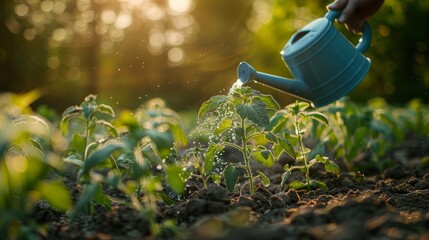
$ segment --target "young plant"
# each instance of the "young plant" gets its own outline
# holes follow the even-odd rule
[[[343,159],[345,164],[350,171],[362,169],[362,167],[369,168],[374,168],[381,170],[383,167],[380,159],[388,153],[390,149],[402,143],[409,132],[419,132],[413,129],[417,124],[421,130],[425,129],[420,120],[420,111],[414,111],[413,107],[404,108],[394,108],[390,106],[381,98],[369,100],[367,105],[361,106],[345,100],[339,101],[326,107],[325,113],[330,122],[329,126],[314,125],[313,130],[314,137],[324,140],[319,142],[319,146],[325,147],[339,159]],[[358,166],[354,166],[353,162],[365,156],[366,161]]]
[[[195,177],[201,180],[205,189],[209,188],[208,187],[208,183],[210,179],[217,184],[220,184],[221,176],[217,173],[212,171],[217,153],[218,154],[223,150],[223,146],[221,145],[212,144],[208,149],[206,149],[200,146],[190,148],[185,151],[183,156],[182,161],[187,164],[182,175],[183,179],[187,180],[191,177]]]
[[[79,106],[71,106],[64,111],[61,122],[61,128],[63,135],[69,138],[69,148],[64,161],[75,165],[79,168],[77,179],[78,183],[84,189],[71,215],[72,219],[76,217],[79,212],[83,210],[92,213],[94,208],[93,201],[102,205],[110,210],[110,201],[107,196],[103,193],[103,185],[104,176],[95,170],[101,166],[113,169],[119,174],[121,173],[113,154],[123,148],[123,145],[112,139],[118,137],[118,133],[116,129],[108,120],[112,119],[115,115],[114,111],[110,106],[103,104],[98,104],[95,95],[88,95]]]
[[[259,92],[248,87],[237,88],[228,95],[221,95],[215,96],[204,102],[199,110],[198,116],[200,120],[205,117],[211,114],[214,118],[214,128],[210,130],[212,134],[211,141],[205,153],[205,174],[208,175],[215,160],[215,155],[219,153],[224,147],[231,147],[241,152],[244,161],[240,163],[219,163],[223,169],[221,174],[229,191],[232,191],[237,183],[239,178],[239,169],[244,169],[246,173],[244,177],[248,182],[251,196],[255,193],[255,179],[260,178],[265,186],[269,186],[269,179],[260,170],[255,177],[251,167],[251,158],[267,167],[272,167],[275,161],[272,150],[264,146],[268,141],[264,137],[274,135],[269,132],[270,120],[270,114],[279,108],[278,103],[273,99],[271,95],[264,95]],[[262,136],[263,140],[258,143]]]
[[[110,201],[104,193],[104,187],[107,185],[118,189],[126,194],[135,208],[147,219],[152,236],[160,234],[161,226],[156,220],[157,208],[156,201],[161,198],[168,199],[163,187],[164,179],[172,190],[178,193],[184,192],[185,184],[180,178],[180,167],[173,162],[169,162],[169,156],[173,151],[174,147],[186,143],[186,137],[180,123],[180,117],[173,111],[165,107],[164,101],[160,99],[153,99],[144,104],[134,112],[123,111],[117,120],[113,120],[115,114],[110,106],[103,104],[97,104],[95,95],[90,95],[78,106],[69,107],[64,113],[61,127],[65,135],[70,138],[70,147],[65,161],[77,165],[79,169],[78,180],[84,190],[71,214],[72,219],[83,210],[92,211],[94,201],[110,209]]]
[[[278,111],[272,119],[271,123],[273,127],[272,132],[275,133],[283,133],[286,140],[292,144],[293,150],[288,152],[291,157],[295,159],[300,165],[289,166],[287,163],[284,167],[285,171],[282,177],[281,185],[282,189],[291,175],[293,171],[300,171],[304,173],[305,181],[303,182],[295,180],[289,184],[289,188],[296,189],[300,189],[305,188],[309,189],[314,188],[327,188],[326,184],[320,181],[311,179],[310,174],[310,170],[315,164],[320,163],[324,164],[325,170],[336,174],[340,174],[340,169],[334,162],[305,146],[304,141],[304,134],[309,128],[312,121],[317,121],[326,125],[328,124],[328,120],[322,113],[314,111],[306,111],[310,105],[305,102],[297,102],[289,105],[284,109]]]
[[[121,134],[121,141],[125,147],[117,158],[119,163],[126,169],[121,181],[113,177],[110,179],[113,185],[128,195],[134,207],[147,219],[152,236],[157,236],[167,228],[170,230],[175,227],[167,222],[160,224],[156,221],[156,217],[158,210],[156,202],[161,199],[167,203],[171,200],[168,195],[167,190],[163,187],[165,182],[174,192],[179,194],[183,192],[185,188],[185,182],[181,179],[182,169],[181,165],[175,162],[175,148],[182,145],[186,144],[187,139],[181,124],[181,120],[178,114],[165,106],[165,102],[161,99],[157,98],[148,101],[142,105],[134,112],[125,111],[120,114],[119,118],[115,121],[115,125]]]
[[[38,97],[36,92],[30,92],[22,95],[6,94],[0,94],[0,239],[38,239],[43,233],[42,228],[27,218],[28,211],[39,201],[45,199],[53,208],[63,211],[69,210],[72,204],[69,192],[60,180],[47,179],[48,173],[54,173],[62,170],[60,154],[66,147],[66,141],[62,138],[60,133],[46,121],[33,113],[29,104]]]

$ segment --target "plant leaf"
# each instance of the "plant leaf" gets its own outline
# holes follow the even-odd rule
[[[193,172],[194,172],[195,168],[193,165],[188,165],[190,166],[187,166],[183,169],[181,174],[180,175],[181,178],[185,181],[186,181],[191,177]]]
[[[181,146],[186,146],[188,141],[187,137],[185,132],[181,126],[176,124],[170,124],[170,130],[173,136],[173,137],[177,143]]]
[[[69,107],[63,112],[62,117],[63,119],[66,118],[70,117],[74,115],[79,114],[82,112],[82,108],[79,106],[71,106]]]
[[[198,113],[198,119],[200,119],[206,115],[208,113],[217,108],[228,100],[228,97],[224,95],[218,95],[212,97],[201,105],[201,106]]]
[[[178,166],[174,164],[172,164],[168,166],[166,170],[166,180],[168,184],[171,188],[174,191],[179,194],[181,194],[184,192],[186,185],[181,176],[182,172],[182,167]]]
[[[99,183],[97,186],[96,190],[94,193],[94,201],[103,206],[108,210],[112,210],[111,209],[110,199],[106,196],[108,195],[104,194],[102,185]]]
[[[282,190],[286,182],[289,178],[291,175],[291,171],[287,170],[282,174],[281,181],[281,188]]]
[[[315,120],[325,125],[328,125],[329,123],[327,117],[323,114],[319,112],[309,112],[305,114],[307,115],[306,116],[310,117]]]
[[[265,103],[266,107],[266,108],[275,110],[279,110],[280,109],[280,105],[276,102],[272,95],[270,95],[262,94],[261,96],[257,96],[258,99]]]
[[[321,162],[321,163],[325,164],[330,160],[326,157],[322,157],[319,153],[315,158],[315,159],[317,162]]]
[[[64,211],[68,210],[72,207],[72,203],[70,193],[62,182],[61,180],[57,180],[49,181],[46,180],[39,183],[38,188],[42,196],[42,198],[47,200],[53,207],[62,211]]]
[[[283,152],[283,148],[279,145],[281,144],[274,144],[272,148],[272,149],[274,156],[276,159],[280,157],[280,156]]]
[[[292,182],[287,186],[291,189],[295,189],[296,190],[305,188],[308,186],[304,183],[296,180]]]
[[[270,125],[269,129],[271,129],[271,132],[275,134],[281,132],[284,127],[286,124],[288,119],[285,116],[284,110],[279,110],[281,111],[277,111],[275,115],[270,119]]]
[[[221,182],[221,177],[220,175],[216,173],[212,173],[211,176],[212,179],[215,184],[219,185]]]
[[[265,174],[258,170],[258,172],[257,170],[258,174],[262,181],[263,186],[265,187],[269,187],[270,183],[270,180],[269,179]]]
[[[283,150],[285,152],[290,156],[295,159],[296,159],[296,155],[293,147],[291,143],[285,138],[281,137],[278,142],[279,144]]]
[[[118,132],[113,124],[105,120],[97,120],[96,123],[102,125],[106,127],[112,135],[113,137],[117,137],[119,136]]]
[[[85,150],[85,137],[82,135],[78,133],[74,133],[76,134],[73,134],[72,138],[69,144],[69,149],[72,150],[72,149],[82,154]]]
[[[265,138],[269,141],[273,143],[278,143],[278,139],[276,135],[271,132],[269,132],[265,134]]]
[[[328,189],[327,185],[323,182],[316,180],[311,180],[310,182],[310,186],[314,188]]]
[[[97,110],[101,113],[108,115],[112,117],[115,117],[115,114],[113,108],[111,106],[104,104],[99,104]]]
[[[78,214],[84,210],[90,204],[93,199],[95,192],[96,192],[99,185],[95,183],[87,184],[84,190],[83,193],[81,193],[79,198],[75,206],[72,210],[70,214],[70,218],[72,221],[76,218]]]
[[[83,114],[86,119],[89,120],[94,112],[97,108],[97,103],[96,105],[95,101],[88,101],[81,103],[81,107],[84,114]]]
[[[272,167],[274,164],[274,157],[271,151],[264,149],[266,150],[262,150],[254,151],[252,154],[255,159],[256,160],[263,165],[267,167]]]
[[[239,177],[239,173],[235,166],[230,164],[226,166],[223,172],[224,177],[226,186],[228,190],[228,191],[233,192],[234,188],[237,183]]]
[[[207,149],[205,153],[204,154],[205,159],[204,160],[204,172],[207,176],[209,174],[212,168],[217,154],[221,152],[223,150],[223,146],[221,145],[215,144],[211,144]]]
[[[79,167],[80,168],[82,168],[84,166],[84,162],[82,161],[81,156],[75,155],[77,154],[73,154],[71,155],[70,155],[64,158],[63,161],[69,163],[73,164]]]
[[[87,174],[91,169],[99,163],[109,158],[111,154],[112,154],[117,150],[122,148],[124,146],[117,144],[109,144],[103,148],[92,153],[84,163],[83,174]]]
[[[230,128],[231,128],[232,124],[232,119],[230,118],[226,118],[219,122],[219,123],[217,127],[213,132],[214,135],[217,135],[222,133],[226,130]]]
[[[71,117],[79,115],[82,113],[82,108],[78,106],[70,106],[63,112],[61,121],[60,126],[61,131],[63,135],[66,135],[67,131],[69,127],[68,124]]]
[[[236,110],[242,119],[247,119],[253,122],[259,126],[261,127],[268,128],[270,121],[268,114],[266,110],[266,106],[265,103],[258,99],[254,99],[250,105],[244,104],[239,104],[236,106]]]
[[[241,137],[243,137],[244,133],[244,131],[242,127],[238,127],[234,129],[234,133],[238,136]]]
[[[330,160],[328,160],[326,164],[325,162],[325,170],[332,173],[336,174],[337,176],[340,175],[341,172],[339,166],[334,162]]]

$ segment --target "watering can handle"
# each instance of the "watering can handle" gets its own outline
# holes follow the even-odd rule
[[[371,42],[372,38],[372,33],[371,28],[367,21],[365,21],[364,26],[362,33],[362,37],[360,38],[359,42],[355,47],[359,52],[364,53],[368,48]],[[330,10],[325,16],[328,20],[333,21],[338,18],[341,14],[342,11]]]

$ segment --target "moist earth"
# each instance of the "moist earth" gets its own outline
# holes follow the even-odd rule
[[[222,185],[210,184],[206,190],[196,178],[189,182],[186,193],[173,204],[168,205],[160,201],[158,205],[157,221],[161,223],[168,219],[172,220],[176,223],[156,237],[151,237],[147,221],[121,194],[114,191],[105,192],[114,200],[111,211],[97,205],[92,216],[82,214],[72,223],[65,213],[61,213],[51,208],[47,202],[39,202],[34,208],[30,217],[44,226],[46,230],[41,237],[45,239],[183,239],[241,240],[262,239],[268,240],[285,239],[410,239],[429,240],[429,170],[428,157],[429,147],[425,144],[420,142],[398,149],[394,149],[384,160],[360,172],[344,172],[339,176],[327,173],[322,168],[313,170],[311,174],[312,178],[325,182],[329,189],[301,190],[281,190],[280,186],[283,164],[291,160],[285,157],[279,160],[273,168],[267,169],[255,164],[253,169],[261,169],[270,179],[272,184],[268,188],[258,185],[255,195],[250,196],[246,184],[240,183],[233,194]],[[229,152],[223,155],[225,162],[237,158],[237,153]],[[301,174],[295,174],[291,178],[302,180]],[[368,161],[364,155],[357,164]]]

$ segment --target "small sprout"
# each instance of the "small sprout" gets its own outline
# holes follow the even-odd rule
[[[296,103],[288,105],[285,109],[278,112],[272,120],[271,126],[277,126],[276,131],[280,132],[284,130],[285,134],[284,139],[288,139],[290,141],[278,141],[280,147],[275,146],[277,155],[280,148],[290,156],[295,159],[296,163],[301,163],[302,165],[289,166],[287,163],[284,167],[285,171],[282,176],[281,183],[282,190],[291,175],[292,171],[298,170],[304,173],[305,177],[305,182],[293,181],[287,186],[292,189],[300,189],[305,188],[309,189],[314,188],[327,188],[326,184],[320,181],[311,179],[310,174],[310,168],[314,166],[317,163],[323,163],[326,171],[334,173],[338,176],[341,173],[339,167],[332,161],[327,158],[317,154],[315,158],[309,160],[309,155],[313,153],[312,149],[308,148],[304,145],[304,135],[309,128],[310,121],[314,120],[327,126],[328,122],[327,118],[324,114],[314,111],[310,112],[304,111],[309,108],[309,103],[296,102]],[[290,124],[293,128],[291,131],[287,128]]]
[[[262,181],[263,186],[269,186],[269,179],[261,172],[254,176],[250,163],[251,159],[255,160],[265,166],[270,168],[274,165],[276,157],[280,155],[283,150],[278,148],[268,149],[263,144],[270,142],[278,144],[281,135],[270,132],[270,113],[279,109],[278,103],[269,95],[264,95],[259,92],[248,87],[236,88],[232,93],[227,96],[215,96],[202,104],[198,114],[200,119],[210,114],[215,116],[217,124],[211,132],[213,141],[209,146],[205,154],[206,161],[210,159],[206,167],[212,165],[213,153],[219,154],[226,147],[231,147],[242,153],[243,163],[225,164],[222,172],[222,176],[229,191],[233,191],[240,175],[239,168],[245,170],[244,178],[248,181],[251,196],[255,193],[254,181],[259,177]],[[265,136],[263,143],[256,143],[256,140],[262,137]],[[215,181],[219,182],[217,176]],[[206,170],[205,174],[209,174]]]

